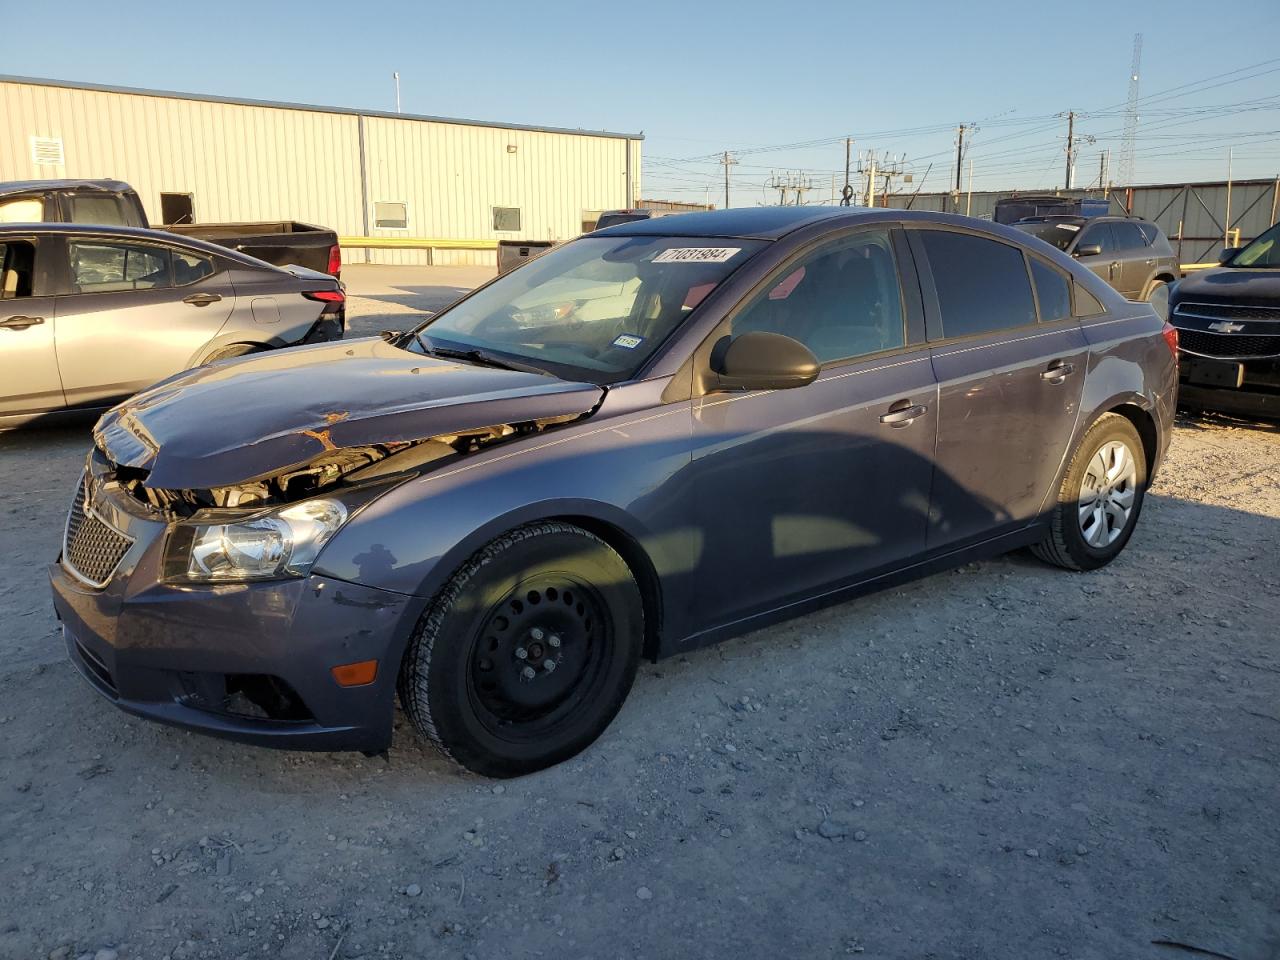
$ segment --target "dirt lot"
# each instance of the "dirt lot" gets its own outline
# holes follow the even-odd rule
[[[326,958],[425,957],[704,958],[865,956],[887,958],[1171,958],[1196,955],[1156,941],[1183,943],[1239,960],[1280,958],[1280,430],[1217,419],[1184,419],[1129,550],[1108,570],[1076,576],[1020,556],[974,565],[642,670],[628,704],[600,742],[574,762],[503,785],[460,774],[435,757],[402,722],[389,758],[278,753],[214,741],[134,720],[102,701],[66,662],[46,593],[44,564],[54,557],[88,430],[83,426],[0,435],[0,803],[0,958]],[[371,330],[447,298],[469,275],[431,273],[411,284],[386,275],[351,301]]]

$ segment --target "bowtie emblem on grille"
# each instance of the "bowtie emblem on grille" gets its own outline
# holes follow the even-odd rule
[[[1208,325],[1208,329],[1223,333],[1231,333],[1238,332],[1244,329],[1245,324],[1226,321],[1218,321]]]

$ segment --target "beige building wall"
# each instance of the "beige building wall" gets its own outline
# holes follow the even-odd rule
[[[153,221],[159,222],[161,192],[193,193],[196,222],[290,219],[330,226],[342,236],[474,241],[567,239],[579,233],[584,212],[627,206],[627,151],[630,147],[633,196],[640,196],[641,141],[620,136],[583,134],[217,100],[149,92],[102,89],[0,77],[0,180],[110,178],[129,181],[138,191]],[[455,249],[365,249],[353,246],[343,250],[346,262],[493,264],[493,250]],[[400,229],[375,227],[374,206],[379,200],[406,203],[407,227]],[[494,229],[494,206],[520,209],[520,230],[507,232]],[[61,143],[61,162],[51,162],[50,144],[34,143],[33,138]],[[365,182],[362,189],[362,134]]]

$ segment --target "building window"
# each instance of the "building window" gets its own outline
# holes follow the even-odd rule
[[[521,230],[521,208],[499,207],[493,207],[493,230],[498,231],[506,231],[513,232]]]
[[[602,210],[582,210],[581,231],[587,233],[594,231],[597,223],[603,212]]]
[[[162,225],[194,224],[194,203],[193,194],[185,193],[161,192],[160,196]]]
[[[398,202],[380,201],[374,203],[374,222],[376,228],[397,229],[407,229],[407,202]]]

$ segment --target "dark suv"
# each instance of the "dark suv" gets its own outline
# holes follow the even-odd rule
[[[1179,275],[1177,259],[1167,239],[1156,224],[1141,219],[1121,217],[1046,216],[1026,218],[1012,225],[1016,228],[1038,237],[1077,259],[1128,299],[1151,302],[1162,317],[1167,313],[1169,286]]]
[[[1195,274],[1172,286],[1170,294],[1170,322],[1180,330],[1180,402],[1192,407],[1280,418],[1280,224],[1276,224],[1242,249],[1227,248],[1220,257],[1221,266]]]

